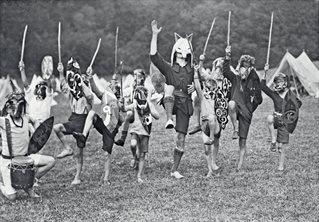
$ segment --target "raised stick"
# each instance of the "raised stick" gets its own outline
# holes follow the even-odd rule
[[[100,47],[101,39],[102,38],[100,38],[95,52],[92,59],[89,67],[92,67],[93,63],[94,63],[95,59]]]
[[[210,30],[206,40],[203,52],[203,54],[204,56],[207,48],[208,42],[209,40],[214,26],[216,18],[214,18],[213,22],[212,22]]]
[[[25,28],[23,36],[22,45],[21,54],[20,61],[23,61],[24,53],[25,43],[26,35],[28,27],[28,25],[26,25]]]
[[[116,73],[117,65],[117,61],[118,57],[117,59],[118,44],[118,35],[119,29],[118,25],[116,29],[115,42],[115,58],[114,69],[114,73]]]
[[[59,63],[61,63],[61,41],[60,43],[61,37],[61,22],[59,22],[58,27],[58,53]]]
[[[270,48],[271,44],[272,31],[273,21],[273,13],[272,11],[271,17],[271,21],[269,35],[269,40],[268,44],[267,55],[266,64],[269,64]]]
[[[227,46],[230,46],[230,25],[231,15],[231,11],[229,11],[228,20],[228,26],[227,41]]]

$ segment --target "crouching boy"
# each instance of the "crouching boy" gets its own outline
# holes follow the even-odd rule
[[[20,156],[27,157],[33,161],[34,165],[38,167],[35,175],[35,179],[39,179],[47,173],[55,164],[55,160],[53,157],[40,154],[32,154],[28,155],[28,148],[30,139],[29,136],[29,122],[36,128],[38,127],[38,122],[25,114],[26,102],[23,93],[19,93],[13,92],[8,96],[2,112],[3,116],[0,117],[0,126],[2,138],[2,153],[0,159],[0,168],[3,184],[0,184],[0,188],[3,195],[10,200],[16,199],[16,190],[12,187],[11,178],[11,172],[9,167],[12,158]],[[40,197],[31,188],[26,190],[29,196],[35,198]]]

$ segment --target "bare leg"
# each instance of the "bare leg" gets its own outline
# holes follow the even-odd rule
[[[106,161],[105,159],[104,172],[105,172],[103,180],[104,183],[110,184],[109,179],[109,177],[111,169],[111,153],[110,155],[107,151],[105,154],[105,157]]]
[[[240,147],[239,154],[239,160],[237,170],[239,171],[242,167],[244,160],[247,148],[246,145],[246,139],[242,138],[239,138],[239,149]]]
[[[279,171],[283,171],[284,169],[284,165],[286,153],[287,147],[281,143],[278,143],[278,151],[280,151],[279,156],[279,164],[278,169]]]
[[[62,123],[61,125],[61,123],[54,125],[54,128],[53,128],[57,136],[61,142],[64,148],[64,149],[58,156],[57,154],[57,158],[63,158],[65,157],[73,154],[73,151],[69,144],[66,142],[65,137],[63,133],[64,132],[66,132],[66,130]]]
[[[89,112],[86,119],[83,131],[82,135],[83,134],[86,138],[93,124],[95,112],[91,110],[90,112],[89,110]]]
[[[238,129],[237,114],[236,105],[235,101],[231,100],[229,103],[229,114],[233,127],[233,137],[231,138],[236,139],[238,138]]]
[[[145,153],[143,152],[141,152],[139,156],[138,170],[137,175],[137,179],[139,183],[145,182],[141,179],[141,177],[144,169],[145,157]]]
[[[170,129],[175,127],[175,123],[174,125],[172,114],[173,116],[174,98],[173,94],[174,92],[174,86],[170,85],[165,85],[165,96],[163,99],[164,104],[166,112],[167,118],[167,122],[165,126],[165,128]]]
[[[36,178],[39,179],[43,176],[50,170],[54,167],[56,162],[54,158],[50,156],[45,155],[41,155],[41,157],[39,159],[38,168],[36,174]]]
[[[218,170],[219,168],[219,166],[217,164],[217,157],[219,149],[219,138],[216,138],[215,136],[214,143],[214,144],[212,152],[212,169],[214,170]]]
[[[83,165],[83,149],[77,147],[76,149],[77,149],[76,155],[74,157],[76,160],[76,174],[74,179],[71,184],[72,185],[76,185],[81,183],[81,182],[80,178]]]
[[[177,146],[174,150],[174,162],[171,171],[171,176],[172,176],[178,179],[183,178],[183,176],[177,171],[180,163],[180,161],[184,152],[185,140],[185,134],[178,132],[177,133]]]
[[[137,152],[137,140],[134,138],[132,138],[131,141],[131,150],[133,158],[130,164],[130,168],[131,167],[135,169],[136,168],[138,163],[136,162],[138,162],[137,159],[138,159]]]
[[[191,135],[196,133],[200,131],[201,129],[201,117],[200,115],[201,111],[200,102],[198,97],[197,95],[194,99],[194,113],[193,118],[195,118],[196,122],[194,127],[192,127],[192,130],[191,128],[189,134]]]
[[[206,145],[204,144],[205,157],[207,162],[208,170],[207,176],[206,176],[207,178],[212,176],[212,152],[211,145]],[[207,135],[203,132],[202,133],[203,141],[207,141],[207,139],[209,139]]]
[[[130,122],[133,117],[134,113],[132,111],[128,111],[126,116],[125,119],[122,130],[120,139],[119,139],[114,143],[119,146],[124,146],[125,142],[128,132]]]
[[[209,139],[211,143],[209,144],[206,145],[212,145],[214,140],[215,130],[216,132],[216,125],[219,123],[217,123],[215,115],[209,115],[208,126],[209,124],[210,134]]]

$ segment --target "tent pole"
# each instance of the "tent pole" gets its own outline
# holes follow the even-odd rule
[[[295,75],[293,70],[290,65],[290,70],[292,74],[294,83],[295,86],[298,99],[300,99],[300,97],[296,83]]]

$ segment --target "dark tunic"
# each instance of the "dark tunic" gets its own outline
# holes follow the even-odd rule
[[[188,63],[184,68],[175,63],[173,66],[162,58],[158,52],[154,55],[150,56],[152,62],[166,78],[166,83],[175,87],[175,93],[174,91],[175,99],[174,109],[178,109],[187,115],[191,116],[193,113],[193,109],[191,95],[187,93],[188,85],[192,85],[194,78],[194,72],[192,67]],[[177,112],[174,110],[174,114]]]
[[[299,115],[299,107],[300,109],[302,103],[301,102],[290,89],[284,97],[284,99],[276,92],[271,90],[266,84],[266,80],[263,79],[261,82],[261,88],[265,93],[267,95],[273,100],[275,112],[277,112],[281,114],[283,114],[283,119],[284,125],[288,131],[290,133],[294,133],[293,132],[296,127]]]
[[[245,80],[242,80],[240,76],[233,73],[230,68],[230,60],[225,59],[223,66],[223,75],[232,83],[231,92],[231,100],[234,100],[236,102],[239,114],[248,122],[250,123],[252,118],[253,113],[256,109],[262,102],[261,89],[260,84],[260,80],[255,70],[251,70],[251,71]]]

